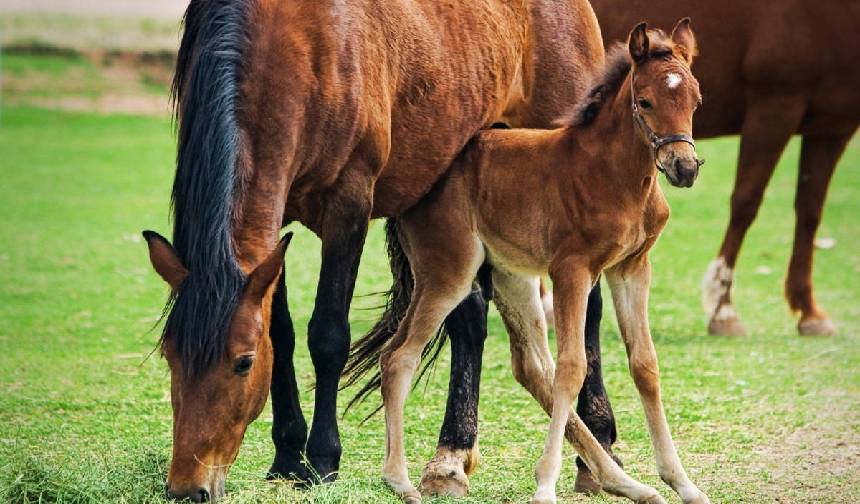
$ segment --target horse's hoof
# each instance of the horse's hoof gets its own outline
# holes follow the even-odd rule
[[[421,495],[412,485],[408,478],[393,476],[387,476],[383,475],[383,479],[388,486],[396,494],[407,504],[420,504],[422,500]]]
[[[574,488],[575,492],[591,495],[597,495],[602,490],[600,483],[595,480],[591,471],[586,468],[579,467],[578,469]]]
[[[830,319],[825,317],[826,318],[812,318],[801,320],[798,324],[798,330],[801,336],[820,336],[829,337],[837,335],[836,327]]]
[[[709,323],[708,328],[708,333],[711,335],[733,337],[741,337],[746,336],[747,333],[746,329],[738,317],[731,317],[722,319],[712,318]]]
[[[311,467],[309,480],[310,479],[314,480],[314,483],[330,483],[335,481],[338,477],[339,463],[339,458],[331,457],[321,457],[317,458],[308,456],[308,461]]]
[[[310,474],[305,465],[297,460],[288,460],[279,458],[276,456],[275,460],[266,474],[266,479],[270,481],[275,480],[283,480],[295,482],[296,486],[303,487],[309,486],[313,484]]]
[[[442,496],[463,497],[467,495],[469,491],[469,480],[462,467],[455,460],[439,459],[435,458],[428,463],[423,472],[420,484],[421,494],[428,496]]]
[[[635,503],[638,504],[667,504],[667,502],[660,494],[656,494],[652,496],[644,499],[636,500]]]
[[[699,492],[699,495],[693,499],[684,501],[684,504],[710,504],[710,500],[709,499],[703,492]]]
[[[552,493],[546,492],[537,492],[530,501],[530,504],[556,504],[557,500],[556,496]]]

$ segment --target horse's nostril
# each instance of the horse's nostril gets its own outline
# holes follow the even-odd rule
[[[204,488],[199,488],[195,490],[185,491],[175,491],[171,489],[168,482],[165,489],[167,499],[172,500],[188,500],[199,503],[212,501],[209,491]]]
[[[199,489],[196,496],[195,502],[209,502],[210,500],[210,496],[209,492],[205,489]]]

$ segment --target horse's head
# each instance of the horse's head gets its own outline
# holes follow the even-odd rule
[[[205,369],[190,369],[169,329],[164,335],[162,350],[171,370],[171,398],[173,410],[173,454],[167,481],[168,496],[175,498],[188,498],[196,502],[215,500],[223,495],[227,470],[235,460],[247,426],[258,416],[265,404],[269,392],[272,368],[272,346],[268,334],[270,322],[272,292],[282,267],[285,252],[292,233],[283,238],[267,258],[249,273],[240,294],[227,331],[225,347],[217,360]],[[154,232],[145,232],[153,267],[175,292],[188,280],[190,273],[168,241]]]
[[[650,144],[657,168],[665,173],[669,182],[678,187],[691,187],[697,177],[699,168],[702,163],[697,156],[692,136],[693,115],[701,100],[698,82],[691,72],[690,67],[697,50],[695,37],[690,26],[689,17],[677,23],[670,36],[666,37],[662,32],[647,30],[646,23],[641,23],[630,33],[628,44],[633,64],[631,75],[631,89],[633,114],[643,138]]]

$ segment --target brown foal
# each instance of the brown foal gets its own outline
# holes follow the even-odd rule
[[[556,502],[555,487],[561,469],[562,445],[566,429],[573,434],[575,448],[606,491],[644,503],[665,503],[656,490],[629,477],[600,446],[571,406],[587,372],[583,337],[588,294],[604,271],[611,288],[632,377],[640,393],[661,476],[687,503],[706,503],[710,501],[686,476],[671,437],[661,401],[657,358],[649,330],[647,307],[650,278],[649,252],[669,217],[669,208],[657,181],[658,170],[664,172],[672,185],[689,188],[696,179],[699,165],[691,135],[693,114],[700,100],[699,87],[689,68],[697,47],[687,18],[679,22],[669,37],[640,24],[631,32],[627,47],[620,45],[611,51],[603,77],[567,126],[556,130],[488,130],[476,136],[429,196],[399,219],[399,238],[415,273],[414,295],[397,333],[381,357],[382,387],[386,421],[385,481],[409,503],[422,499],[408,477],[404,445],[403,406],[423,349],[444,319],[469,292],[478,269],[486,260],[492,265],[495,296],[511,341],[513,373],[551,416],[549,433],[535,472],[537,489],[532,502]],[[548,273],[553,282],[558,348],[557,365],[550,354],[539,294],[539,278]]]

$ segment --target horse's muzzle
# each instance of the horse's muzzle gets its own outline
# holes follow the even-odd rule
[[[663,169],[670,183],[674,186],[687,188],[692,186],[697,178],[699,171],[699,167],[703,162],[696,158],[673,158],[667,164],[670,166],[664,166]]]

